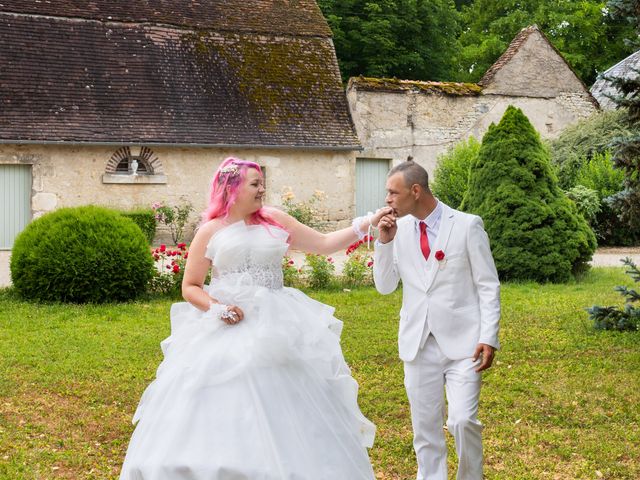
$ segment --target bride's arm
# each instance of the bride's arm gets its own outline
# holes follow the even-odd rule
[[[305,252],[326,255],[347,247],[360,238],[355,232],[353,227],[349,227],[329,233],[321,233],[299,222],[294,218],[284,212],[271,207],[268,212],[273,218],[287,229],[290,234],[290,244],[291,248]],[[370,223],[368,217],[361,217],[358,227],[362,235],[366,234]],[[374,226],[377,225],[378,220],[387,213],[386,208],[372,215],[371,221]]]
[[[200,310],[205,311],[209,310],[211,298],[203,289],[204,281],[211,266],[211,260],[205,256],[207,246],[210,239],[217,229],[217,222],[211,221],[201,226],[197,231],[189,247],[188,255],[182,285],[182,295],[184,299]]]

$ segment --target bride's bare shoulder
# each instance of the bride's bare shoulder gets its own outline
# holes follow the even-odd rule
[[[287,226],[287,224],[290,224],[292,217],[285,212],[275,207],[269,206],[264,206],[263,211],[274,220],[284,226]]]
[[[196,230],[193,242],[201,242],[207,244],[210,239],[219,231],[225,226],[223,219],[215,218],[204,223],[199,226]]]

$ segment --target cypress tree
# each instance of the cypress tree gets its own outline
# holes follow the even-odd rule
[[[469,186],[463,207],[466,211],[480,215],[484,220],[498,271],[503,280],[523,279],[558,282],[570,280],[571,275],[588,268],[588,263],[596,247],[596,237],[582,216],[578,213],[575,205],[561,191],[551,167],[549,154],[543,145],[538,134],[520,109],[509,106],[499,124],[492,124],[484,137],[478,157],[471,167]]]

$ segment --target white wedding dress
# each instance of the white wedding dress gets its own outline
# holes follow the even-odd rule
[[[244,320],[235,325],[228,325],[186,303],[173,304],[171,311],[171,335],[161,344],[164,355],[155,379],[144,392],[134,417],[136,424],[119,479],[128,480],[373,480],[374,475],[366,450],[373,442],[376,427],[361,414],[357,404],[357,384],[344,360],[339,342],[342,323],[333,316],[333,308],[313,300],[296,289],[282,287],[282,259],[288,247],[286,241],[288,234],[279,228],[247,225],[241,220],[216,233],[209,242],[206,255],[213,263],[212,280],[208,293],[223,303],[241,306],[245,314]]]

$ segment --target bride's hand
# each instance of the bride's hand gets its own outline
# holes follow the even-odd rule
[[[370,219],[372,227],[378,227],[378,225],[380,221],[384,216],[389,215],[393,213],[393,209],[390,207],[381,207],[383,208],[379,208],[371,217]]]
[[[244,319],[244,314],[241,308],[232,304],[231,306],[227,307],[227,312],[230,313],[221,317],[224,322],[230,325],[236,324]]]

